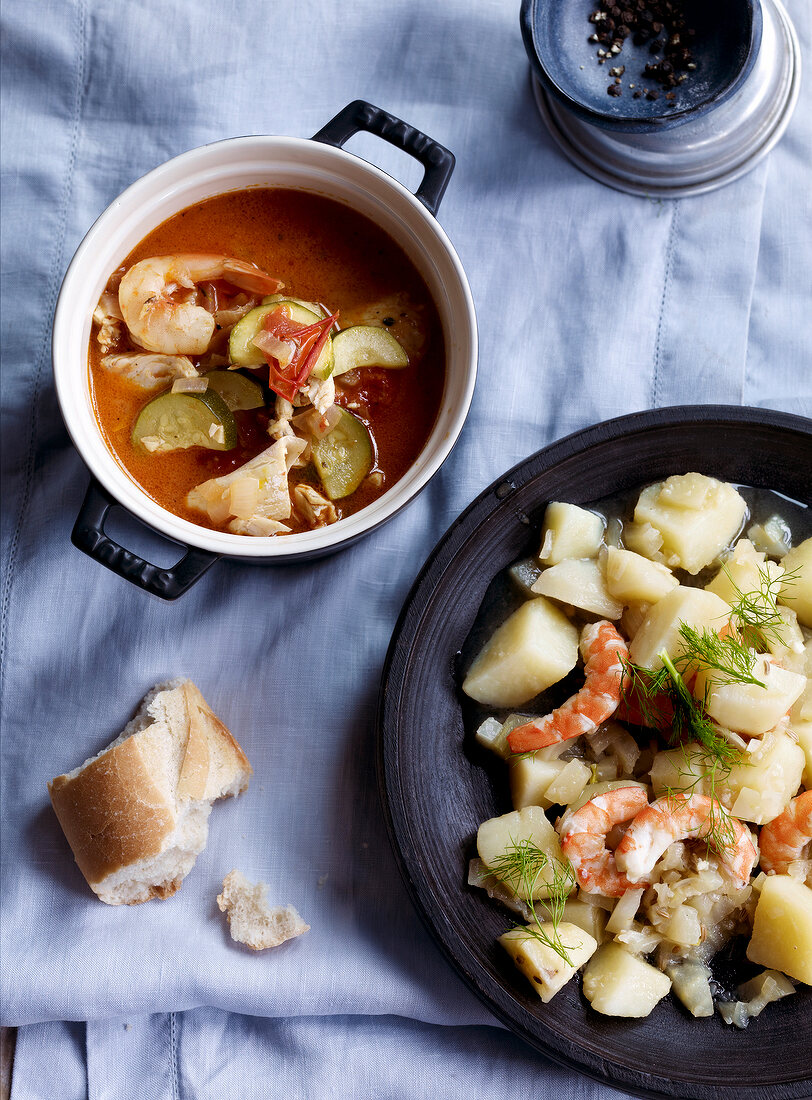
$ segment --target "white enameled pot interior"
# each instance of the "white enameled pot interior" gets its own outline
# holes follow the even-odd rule
[[[394,514],[425,485],[446,458],[462,428],[472,398],[477,364],[477,337],[473,300],[460,261],[438,222],[409,191],[379,169],[342,150],[304,139],[272,137],[233,138],[182,154],[141,178],[110,205],[87,234],[68,269],[57,304],[53,336],[53,362],[59,403],[73,442],[91,471],[120,504],[155,529],[179,542],[230,556],[268,559],[320,552],[363,534]],[[164,510],[133,481],[105,445],[92,405],[88,375],[88,351],[92,312],[110,274],[151,230],[175,213],[205,198],[246,187],[274,187],[302,189],[340,201],[382,227],[401,247],[423,277],[439,311],[446,343],[446,379],[438,420],[421,454],[402,478],[375,502],[339,523],[315,531],[272,538],[235,535],[201,528]]]

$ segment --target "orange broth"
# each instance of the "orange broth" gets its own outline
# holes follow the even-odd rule
[[[125,267],[148,257],[188,252],[221,253],[254,263],[285,283],[285,295],[320,302],[340,312],[339,325],[346,328],[345,318],[391,295],[407,295],[419,311],[426,333],[425,349],[403,369],[361,369],[359,383],[353,386],[336,379],[336,404],[350,408],[369,427],[376,459],[371,472],[382,474],[382,485],[368,477],[351,496],[334,502],[340,518],[357,512],[392,487],[416,459],[426,442],[437,417],[444,385],[445,353],[441,321],[424,281],[399,246],[382,230],[365,217],[332,200],[302,191],[257,188],[220,195],[180,211],[150,233],[125,259]],[[186,495],[195,485],[236,469],[272,444],[266,430],[273,416],[273,394],[267,408],[234,413],[240,437],[237,448],[220,452],[197,446],[164,454],[148,454],[132,445],[131,432],[141,409],[161,391],[142,389],[129,380],[103,368],[94,327],[89,350],[90,387],[96,415],[108,447],[133,480],[163,508],[200,526],[226,530],[210,522],[208,515],[185,504]],[[290,485],[305,482],[321,489],[314,467],[291,471]],[[294,532],[310,529],[294,511],[286,523]],[[258,380],[267,381],[267,367],[253,372]]]

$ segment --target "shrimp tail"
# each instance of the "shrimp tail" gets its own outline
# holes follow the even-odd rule
[[[581,653],[585,662],[585,681],[581,689],[561,706],[549,714],[517,727],[508,735],[508,743],[512,752],[517,753],[532,751],[593,732],[613,715],[619,704],[623,674],[623,661],[628,655],[628,649],[625,641],[611,622],[604,620],[583,628],[580,640]]]

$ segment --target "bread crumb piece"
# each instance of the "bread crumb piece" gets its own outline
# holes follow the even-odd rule
[[[267,902],[267,884],[263,882],[253,884],[238,870],[234,869],[223,879],[222,892],[216,899],[220,910],[226,913],[232,939],[244,944],[253,950],[262,950],[277,946],[308,931],[309,928],[292,905],[272,907]]]

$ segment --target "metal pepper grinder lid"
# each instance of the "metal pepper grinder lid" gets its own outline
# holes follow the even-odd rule
[[[713,4],[682,0],[595,0],[593,13],[577,4],[522,0],[521,29],[531,66],[533,91],[540,114],[558,147],[577,167],[600,182],[627,193],[653,197],[680,197],[714,190],[749,172],[774,146],[787,128],[798,98],[801,75],[800,49],[795,29],[780,0],[714,0]]]

